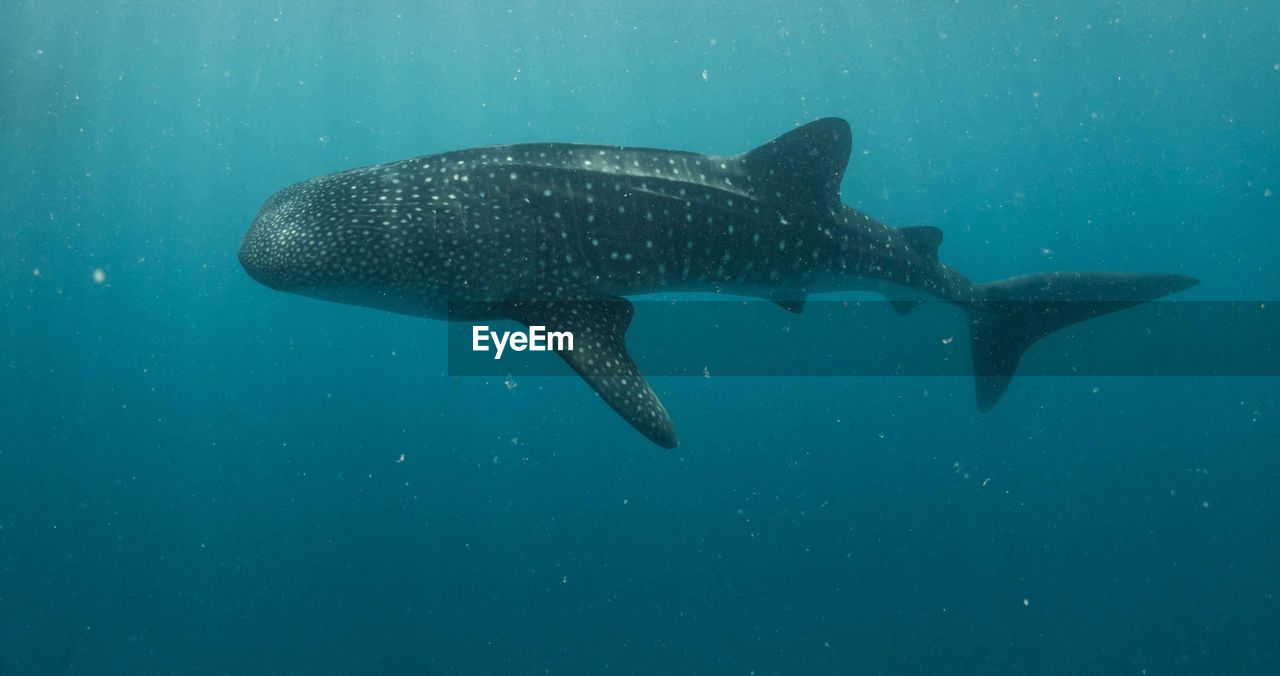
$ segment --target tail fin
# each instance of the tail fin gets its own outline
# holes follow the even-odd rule
[[[1036,341],[1066,326],[1153,300],[1196,285],[1199,280],[1176,274],[1105,273],[1067,273],[1060,272],[1017,277],[977,286],[976,301],[969,307],[973,364],[979,410],[985,411],[991,408],[1005,392],[1023,354]]]

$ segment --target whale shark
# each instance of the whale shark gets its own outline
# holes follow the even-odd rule
[[[827,292],[870,291],[881,293],[903,314],[928,298],[960,306],[968,323],[979,410],[988,410],[1006,390],[1024,352],[1037,340],[1069,325],[1184,290],[1198,281],[1181,273],[1051,272],[977,284],[938,259],[943,231],[927,224],[892,228],[842,202],[840,188],[851,151],[851,129],[844,119],[825,118],[800,126],[745,153],[721,156],[643,147],[549,143],[511,144],[459,150],[344,171],[306,180],[278,191],[264,203],[239,247],[239,263],[252,278],[275,290],[422,317],[459,321],[504,319],[573,333],[575,346],[557,352],[614,411],[655,444],[671,449],[679,443],[671,417],[628,352],[625,337],[634,310],[627,296],[670,292],[716,292],[768,299],[790,312],[801,312],[808,295]]]

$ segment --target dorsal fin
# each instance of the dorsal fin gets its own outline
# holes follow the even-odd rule
[[[813,206],[836,208],[839,204],[839,188],[849,159],[851,148],[851,132],[847,121],[837,118],[825,118],[806,124],[740,156],[744,168],[751,181],[751,191],[762,199],[783,201],[793,208],[807,208]]]
[[[899,228],[899,232],[907,239],[910,247],[916,254],[924,258],[937,261],[938,257],[938,250],[943,240],[943,233],[938,227],[923,225],[918,226],[910,226]]]

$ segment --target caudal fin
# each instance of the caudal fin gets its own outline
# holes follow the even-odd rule
[[[1057,272],[1012,278],[977,286],[977,300],[969,308],[972,350],[978,407],[983,411],[990,409],[1005,392],[1024,352],[1038,340],[1066,326],[1153,300],[1197,285],[1198,279],[1176,274],[1145,274],[1137,273]]]

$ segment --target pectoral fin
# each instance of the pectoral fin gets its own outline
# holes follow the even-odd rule
[[[573,335],[572,350],[557,350],[558,354],[583,378],[610,407],[647,438],[665,448],[674,448],[678,443],[673,424],[666,410],[630,357],[624,337],[633,315],[632,303],[622,298],[579,300],[536,300],[513,303],[509,310],[510,317],[529,326],[543,326],[552,331],[567,331]]]

